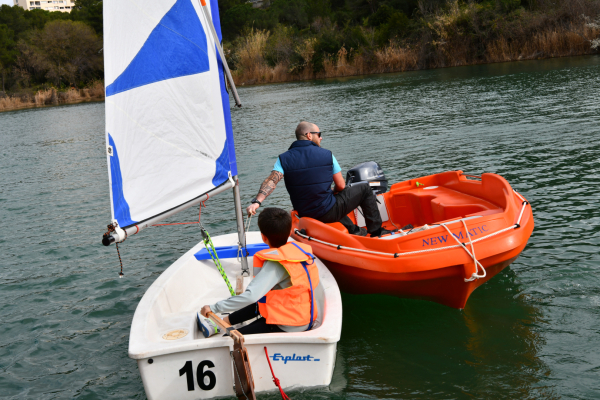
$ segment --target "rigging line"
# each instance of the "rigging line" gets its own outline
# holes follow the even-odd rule
[[[136,223],[136,224],[127,225],[121,229],[125,230],[133,226],[138,227],[138,231],[135,233],[139,233],[139,226],[144,224],[151,219],[159,217],[176,209],[182,207],[186,206],[184,210],[180,210],[179,212],[186,210],[193,205],[187,206],[186,205],[200,199],[201,198],[206,195],[207,198],[201,203],[203,203],[209,199],[211,193],[216,191],[217,189],[222,187],[227,181],[225,181],[217,186],[216,186],[204,193],[176,206],[170,208]]]
[[[120,263],[120,267],[119,278],[121,278],[124,276],[122,259],[120,253],[120,251],[118,245],[118,241],[116,244],[116,248],[118,256]],[[116,231],[115,226],[114,224],[111,224],[107,225],[107,232],[103,236],[107,236],[111,233]],[[122,243],[128,238],[126,230],[125,233],[125,238],[120,242]]]
[[[201,210],[203,206],[206,208],[205,202],[209,199],[209,195],[207,193],[207,199],[199,203],[199,214],[198,221],[190,222],[167,223],[165,224],[154,224],[150,226],[164,226],[175,225],[196,224],[200,224],[201,228],[202,227],[201,218]]]
[[[202,227],[201,232],[203,237],[203,241],[206,249],[226,284],[231,295],[231,296],[235,296],[235,292],[233,289],[225,271],[218,257],[218,255],[211,238],[207,231]]]

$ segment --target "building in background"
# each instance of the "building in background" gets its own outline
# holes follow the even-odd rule
[[[25,9],[25,10],[40,9],[51,11],[70,12],[75,5],[75,0],[14,0],[14,5],[19,6]]]

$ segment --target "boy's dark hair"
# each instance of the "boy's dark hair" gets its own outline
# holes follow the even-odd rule
[[[258,225],[261,233],[265,235],[269,241],[272,247],[278,248],[286,244],[291,232],[292,223],[291,214],[281,208],[267,207],[258,215]]]

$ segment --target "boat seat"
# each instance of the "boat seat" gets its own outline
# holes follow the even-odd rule
[[[434,187],[420,188],[396,192],[392,190],[389,200],[393,207],[391,214],[395,221],[403,225],[410,223],[415,226],[420,226],[428,224],[460,218],[472,215],[487,215],[487,213],[498,213],[504,211],[496,205],[481,198],[477,197],[444,187],[432,186]]]
[[[498,210],[497,206],[482,199],[452,190],[444,188],[438,188],[436,195],[431,201],[432,216],[434,221],[438,221],[461,217],[474,214],[481,215],[479,213],[494,210]]]
[[[326,225],[339,231],[343,233],[349,233],[345,226],[339,222],[335,222],[331,223],[323,223]],[[300,219],[296,210],[292,210],[291,212],[292,218]]]

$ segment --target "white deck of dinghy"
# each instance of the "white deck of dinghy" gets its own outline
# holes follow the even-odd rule
[[[138,305],[132,323],[129,347],[129,357],[139,360],[167,354],[226,346],[231,346],[232,342],[230,338],[217,335],[205,339],[196,326],[195,317],[196,313],[203,305],[210,304],[229,297],[228,288],[211,260],[199,261],[193,256],[205,246],[201,242],[189,251],[163,272],[147,291]],[[245,336],[246,345],[335,343],[340,340],[342,316],[341,296],[337,284],[328,269],[318,260],[320,278],[325,291],[325,305],[323,325],[317,329],[306,332],[294,333],[276,333],[252,335]],[[234,288],[236,275],[241,269],[240,263],[234,258],[220,260]],[[215,247],[237,245],[237,233],[212,238]],[[175,330],[187,330],[187,335],[177,340],[165,340],[162,335]],[[248,244],[262,242],[259,232],[248,232],[247,237]],[[252,257],[248,260],[252,271]]]

